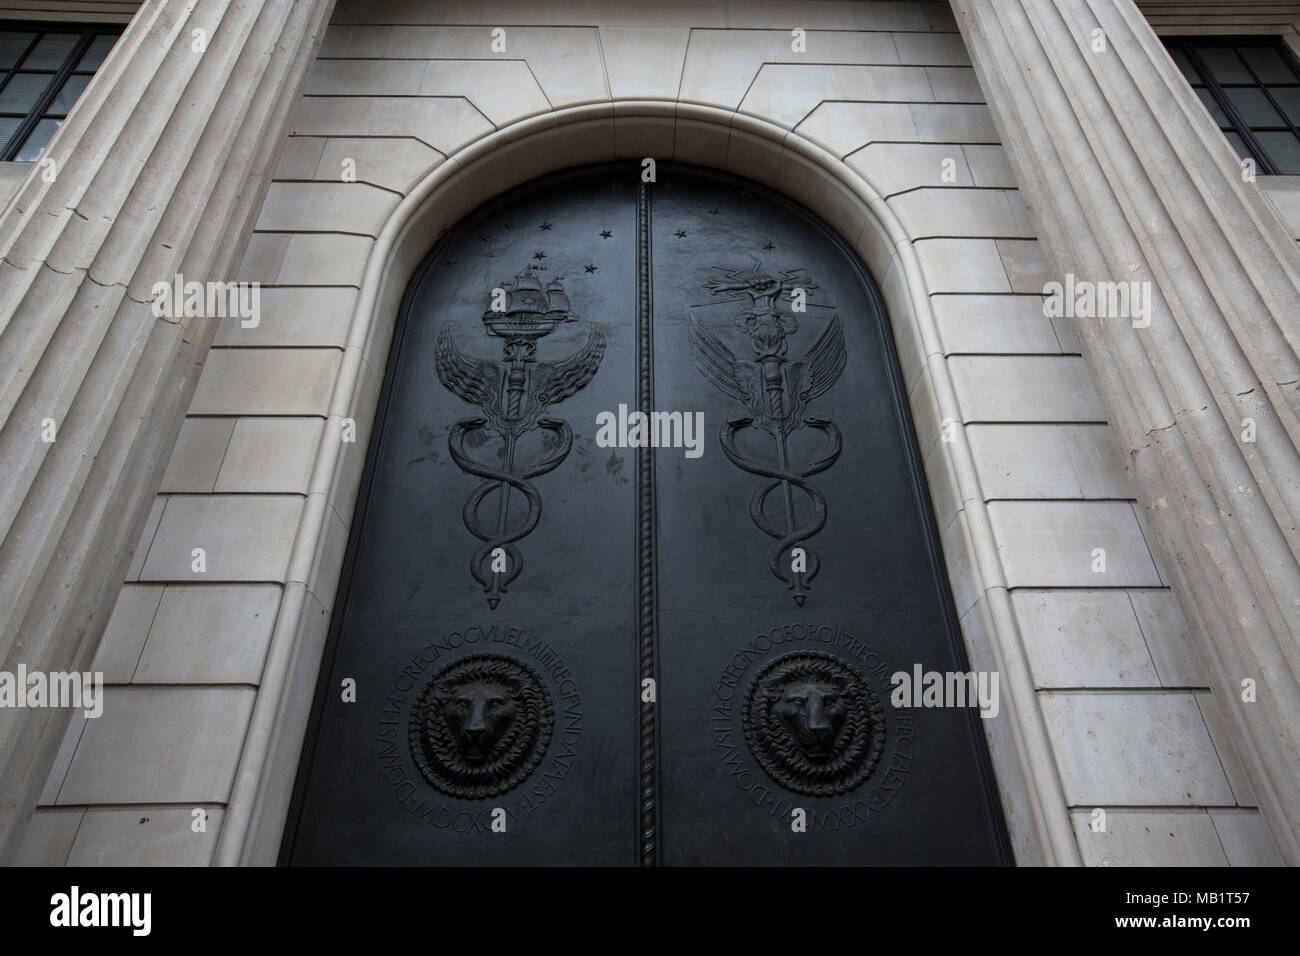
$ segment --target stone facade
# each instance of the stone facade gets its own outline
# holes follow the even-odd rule
[[[885,293],[971,664],[1003,674],[1003,710],[984,724],[1019,864],[1261,864],[1280,860],[1145,519],[1071,321],[1043,316],[1043,284],[1058,276],[1041,247],[952,11],[946,3],[838,2],[784,3],[542,4],[340,0],[305,79],[236,279],[262,283],[261,326],[220,324],[92,664],[111,683],[102,718],[71,722],[16,858],[26,863],[273,863],[278,849],[399,301],[413,269],[443,231],[484,200],[553,169],[618,158],[658,157],[716,167],[773,186],[822,216],[858,251]],[[1264,183],[1300,237],[1300,206],[1289,182]],[[793,27],[807,30],[807,52],[791,51]],[[491,24],[505,27],[506,51],[493,51]],[[357,422],[356,444],[338,440],[347,419]],[[205,833],[190,828],[195,807],[209,814]],[[1088,826],[1097,808],[1107,812],[1104,833]],[[201,546],[207,567],[195,572],[191,553]],[[1105,572],[1094,571],[1095,548],[1106,550]]]

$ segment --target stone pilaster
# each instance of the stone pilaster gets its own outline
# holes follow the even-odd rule
[[[146,519],[215,326],[205,319],[155,318],[150,301],[153,284],[179,274],[200,282],[232,280],[284,140],[289,112],[333,5],[332,0],[151,0],[145,3],[45,153],[55,164],[35,167],[0,219],[0,669],[87,670]],[[55,755],[69,710],[0,709],[0,861],[11,859]]]
[[[1147,282],[1153,293],[1149,327],[1120,317],[1076,319],[1089,368],[1138,488],[1147,533],[1178,596],[1283,859],[1300,864],[1300,529],[1300,252],[1262,191],[1244,176],[1242,166],[1131,0],[951,0],[954,11],[1028,207],[1061,280]],[[1243,701],[1243,681],[1254,682],[1256,701]]]

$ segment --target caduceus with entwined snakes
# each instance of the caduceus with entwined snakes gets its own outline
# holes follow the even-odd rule
[[[826,392],[843,372],[847,358],[842,324],[835,314],[803,358],[792,362],[787,359],[787,337],[799,328],[793,313],[777,308],[781,296],[801,290],[806,297],[816,286],[805,272],[795,270],[772,275],[762,273],[758,261],[750,271],[724,270],[705,285],[711,294],[727,293],[748,305],[733,316],[733,324],[751,338],[754,361],[742,361],[692,313],[690,317],[690,336],[696,368],[717,388],[746,407],[750,415],[724,421],[720,431],[720,445],[731,462],[745,471],[770,479],[755,489],[748,504],[753,523],[775,541],[767,556],[772,573],[786,584],[798,606],[804,604],[810,583],[820,568],[818,556],[808,540],[824,528],[827,516],[826,497],[808,479],[834,464],[843,448],[841,434],[831,419],[804,416],[809,402]],[[807,426],[824,432],[829,443],[824,453],[801,466],[791,464],[787,440],[792,432]],[[755,427],[770,435],[775,445],[775,462],[763,462],[747,456],[736,447],[736,436],[742,429]],[[768,516],[768,498],[779,489],[785,518],[779,523]],[[795,506],[796,490],[812,504],[812,518],[801,524]]]
[[[569,455],[573,440],[572,428],[562,419],[543,416],[544,410],[583,389],[596,373],[604,353],[605,340],[598,328],[590,327],[584,345],[563,361],[552,363],[536,361],[536,342],[561,322],[576,321],[557,279],[544,290],[529,268],[500,290],[498,304],[483,314],[488,333],[503,339],[503,362],[468,357],[458,349],[451,326],[443,329],[434,345],[438,378],[452,393],[483,410],[481,416],[459,420],[452,428],[448,440],[450,454],[461,469],[485,480],[469,495],[462,513],[467,529],[484,544],[471,556],[470,572],[488,595],[489,606],[495,609],[508,586],[523,571],[522,555],[514,543],[533,531],[541,516],[542,497],[529,480],[555,469]],[[554,448],[532,462],[516,463],[516,446],[523,435],[538,428],[551,432],[558,440]],[[474,458],[465,446],[468,435],[479,430],[495,432],[504,443],[499,466]],[[523,495],[528,509],[521,521],[510,523],[511,489]],[[486,498],[497,492],[496,521],[487,523],[478,513]]]

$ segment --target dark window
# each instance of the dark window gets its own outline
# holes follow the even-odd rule
[[[1300,174],[1300,67],[1280,38],[1210,37],[1163,37],[1173,59],[1239,156],[1254,159],[1260,174]]]
[[[122,27],[110,25],[45,24],[8,21],[0,23],[0,161],[36,161],[121,34]]]

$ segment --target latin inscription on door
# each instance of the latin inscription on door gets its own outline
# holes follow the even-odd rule
[[[577,759],[583,732],[584,704],[570,670],[548,641],[519,628],[490,624],[454,631],[429,641],[399,672],[380,707],[378,763],[398,805],[422,823],[459,832],[491,828],[491,813],[498,810],[507,829],[534,813],[561,791]],[[407,770],[412,762],[422,780]]]

